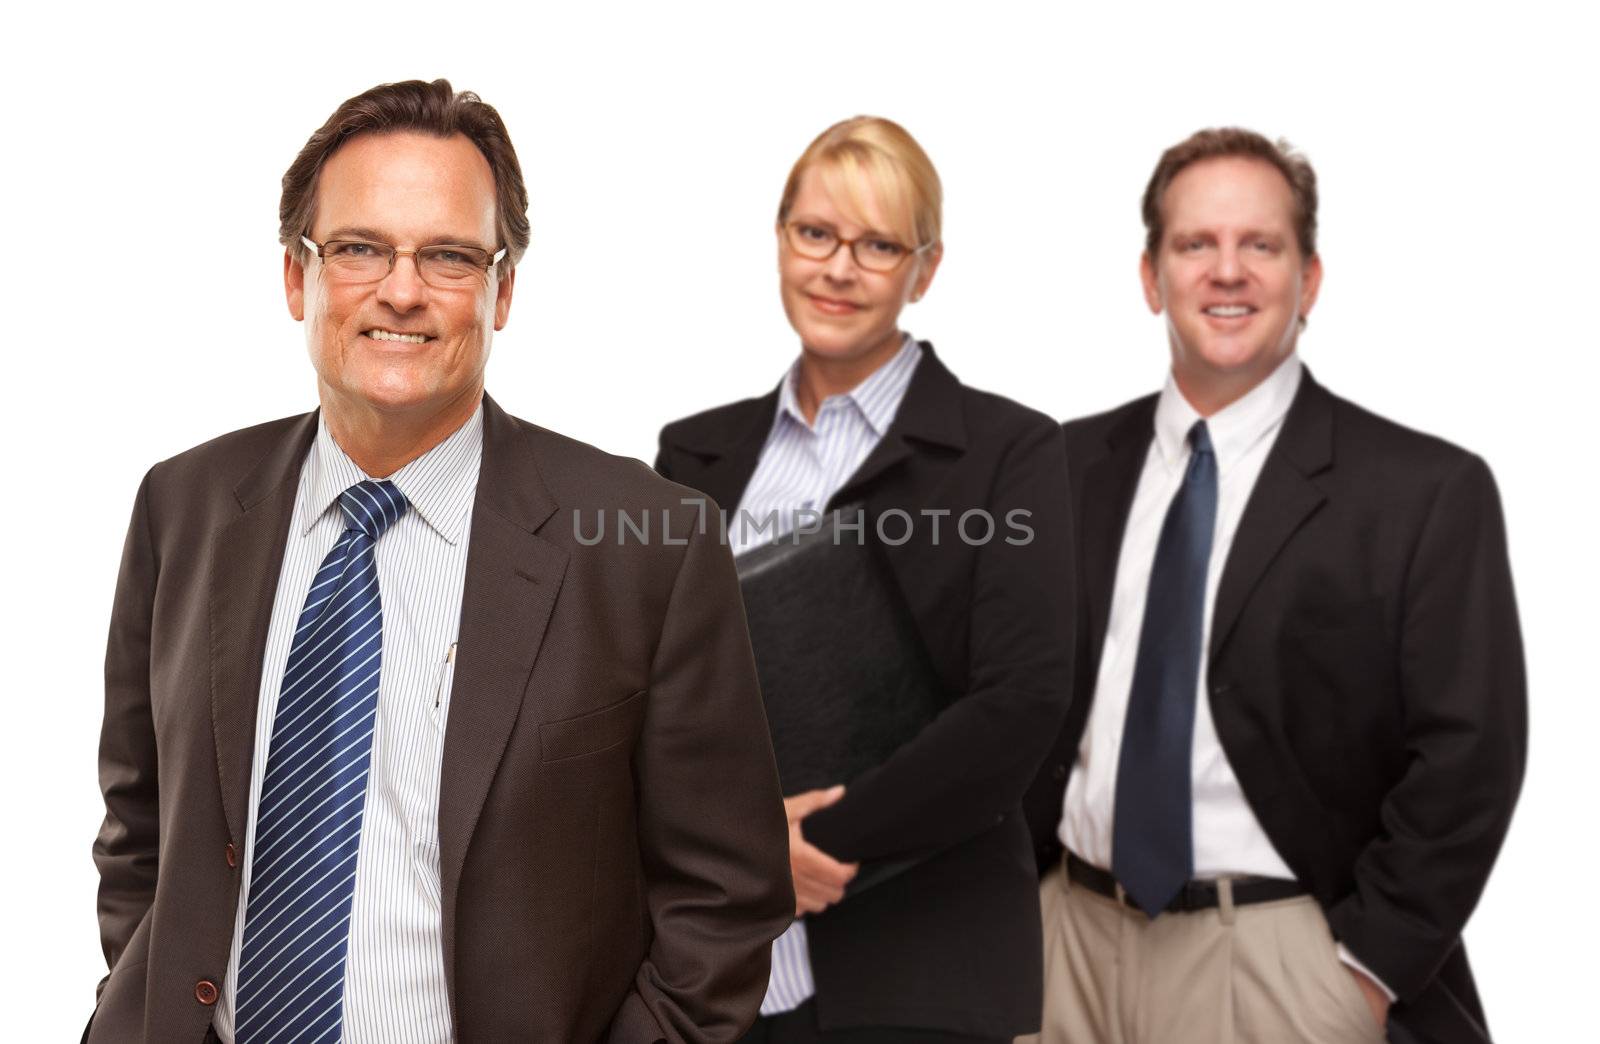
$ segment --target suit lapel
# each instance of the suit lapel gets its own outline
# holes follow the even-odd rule
[[[212,719],[223,808],[231,838],[240,849],[244,845],[262,663],[275,595],[298,489],[298,476],[317,429],[316,412],[295,420],[281,441],[233,490],[243,513],[220,529],[211,549],[209,612],[211,637]]]
[[[1153,436],[1155,396],[1138,404],[1107,436],[1107,453],[1088,466],[1083,482],[1083,510],[1081,563],[1087,610],[1089,676],[1094,677],[1107,628],[1120,552],[1127,520]]]
[[[525,698],[525,690],[567,567],[567,551],[537,535],[538,528],[556,512],[557,504],[544,483],[531,448],[519,425],[486,396],[484,402],[484,450],[471,524],[456,669],[445,736],[438,816],[445,966],[454,996],[455,908],[463,863],[481,810]]]
[[[958,381],[936,356],[931,343],[921,342],[923,354],[892,424],[872,452],[831,499],[830,506],[849,503],[865,495],[883,477],[890,474],[915,453],[919,441],[961,450],[967,445]],[[727,512],[735,511],[758,464],[777,409],[777,389],[749,402],[719,431],[705,431],[686,436],[680,448],[709,461],[699,475],[674,477],[703,491]]]
[[[769,433],[776,408],[777,396],[776,391],[758,400],[749,417],[743,418],[730,439],[706,468],[700,488],[719,506],[730,513],[736,510],[759,462],[760,454]]]
[[[762,397],[745,401],[718,413],[715,424],[704,424],[679,435],[673,446],[695,458],[698,469],[690,473],[673,473],[672,479],[705,493],[716,506],[731,514],[735,511],[752,476],[773,423],[779,395],[776,388]]]
[[[1322,504],[1327,497],[1311,478],[1332,465],[1332,411],[1330,395],[1317,384],[1306,370],[1277,442],[1269,453],[1242,516],[1220,579],[1213,614],[1210,657],[1214,664],[1252,592],[1288,540]]]
[[[851,503],[859,498],[881,477],[891,472],[912,455],[912,448],[903,432],[895,430],[899,425],[892,425],[858,468],[830,499],[828,509]]]
[[[937,446],[960,453],[966,449],[967,439],[959,381],[935,354],[931,343],[920,342],[923,355],[916,368],[892,423],[872,451],[829,501],[829,508],[851,503],[868,495],[879,481],[890,475],[914,454],[918,444]],[[901,506],[927,503],[918,491],[901,491]]]

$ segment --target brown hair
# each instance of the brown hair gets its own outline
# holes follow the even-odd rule
[[[875,192],[887,218],[898,227],[880,231],[892,232],[907,240],[906,245],[917,249],[940,242],[942,191],[939,177],[930,159],[912,136],[899,124],[881,117],[859,116],[834,124],[813,140],[791,169],[780,202],[777,221],[781,226],[788,218],[805,170],[817,164],[829,193],[839,205],[851,207],[858,212],[851,216],[860,222],[864,216],[864,191]]]
[[[489,163],[496,187],[498,236],[507,253],[500,266],[503,272],[515,267],[529,242],[528,197],[517,157],[504,124],[496,110],[470,91],[455,92],[446,79],[429,82],[414,80],[376,86],[343,102],[310,138],[282,178],[279,240],[303,263],[307,253],[299,237],[309,234],[315,210],[317,178],[324,163],[344,143],[358,134],[415,131],[445,139],[459,133],[470,139]]]
[[[1302,256],[1308,258],[1315,254],[1317,197],[1316,176],[1310,162],[1284,139],[1274,142],[1262,135],[1241,127],[1202,129],[1163,153],[1148,183],[1142,202],[1142,216],[1147,230],[1146,250],[1154,263],[1165,229],[1162,203],[1165,192],[1178,173],[1197,162],[1214,158],[1239,157],[1259,159],[1270,164],[1281,173],[1288,183],[1293,201],[1292,221]]]

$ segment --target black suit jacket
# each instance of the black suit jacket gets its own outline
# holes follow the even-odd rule
[[[884,546],[891,573],[910,610],[949,702],[936,719],[883,764],[852,782],[844,799],[804,821],[806,839],[844,861],[930,856],[908,871],[863,891],[806,922],[822,1027],[896,1025],[999,1037],[1034,1031],[1040,1022],[1042,974],[1037,879],[1020,802],[1062,721],[1071,674],[1073,575],[1065,454],[1058,424],[1009,400],[963,387],[924,343],[924,354],[890,430],[830,505],[864,502],[869,520],[897,507],[919,520],[913,538],[901,546]],[[703,492],[730,513],[736,510],[774,419],[777,391],[671,423],[662,431],[658,471]],[[963,510],[989,510],[999,526],[993,542],[969,547],[954,530]],[[1029,510],[1033,539],[1022,547],[1006,543],[1006,514],[1018,508]],[[936,545],[923,509],[947,509]],[[818,655],[872,655],[864,650],[820,650]],[[884,529],[896,539],[902,527],[896,519]]]
[[[1400,427],[1328,393],[1307,372],[1246,508],[1217,588],[1207,682],[1217,732],[1248,801],[1276,849],[1324,908],[1335,935],[1400,996],[1392,1018],[1426,1041],[1484,1041],[1489,1039],[1460,936],[1496,858],[1520,785],[1525,755],[1526,703],[1522,651],[1498,495],[1484,461],[1438,439]],[[1153,396],[1065,425],[1081,533],[1077,695],[1058,742],[1027,799],[1041,870],[1060,855],[1056,836],[1065,785],[1090,711],[1124,526],[1153,432]]]

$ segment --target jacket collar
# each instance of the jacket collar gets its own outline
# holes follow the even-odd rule
[[[1245,509],[1219,581],[1213,615],[1211,650],[1214,663],[1251,593],[1282,546],[1326,498],[1313,478],[1333,466],[1333,399],[1304,366],[1299,386]],[[1154,438],[1157,396],[1151,395],[1132,404],[1106,434],[1104,454],[1086,463],[1081,506],[1083,552],[1081,558],[1086,598],[1090,669],[1097,671],[1114,588],[1115,574],[1128,515],[1147,454]]]
[[[779,407],[780,387],[775,387],[766,395],[740,402],[678,425],[671,435],[672,445],[704,461],[703,473],[680,478],[699,489],[725,510],[735,510],[756,468]],[[959,381],[937,356],[931,343],[919,342],[923,354],[887,433],[835,499],[848,495],[908,455],[914,442],[964,451],[968,441]]]
[[[966,448],[966,429],[960,406],[960,383],[937,356],[931,342],[918,342],[923,354],[886,436],[895,435],[957,449]],[[750,458],[752,470],[779,407],[782,382],[764,396],[743,401],[683,428],[675,438],[675,446],[711,461],[733,458]]]

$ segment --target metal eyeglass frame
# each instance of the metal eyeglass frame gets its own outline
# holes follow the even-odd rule
[[[302,233],[300,241],[314,252],[316,256],[326,264],[325,249],[331,243],[356,243],[384,249],[389,252],[388,268],[384,275],[368,281],[372,283],[380,282],[393,272],[395,264],[401,255],[411,255],[419,278],[428,285],[435,286],[423,274],[418,260],[422,251],[437,248],[482,250],[467,244],[441,244],[413,249],[400,249],[385,243],[354,239],[332,239],[320,244]],[[503,247],[489,255],[489,260],[481,267],[484,274],[493,269],[507,254],[507,248]],[[455,289],[452,285],[442,289]]]

